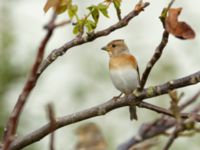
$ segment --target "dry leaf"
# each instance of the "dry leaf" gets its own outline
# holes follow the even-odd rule
[[[43,9],[45,13],[46,13],[50,8],[55,6],[57,2],[57,0],[48,0],[45,5]]]
[[[67,9],[68,6],[71,1],[69,0],[47,0],[47,1],[43,9],[45,13],[51,8],[54,8],[55,9],[57,14],[59,14],[63,12]]]
[[[165,20],[165,27],[168,32],[172,34],[178,38],[183,39],[193,39],[195,37],[195,33],[191,27],[187,23],[183,22],[179,22],[178,20],[178,16],[180,15],[182,8],[171,8],[170,10],[169,8],[168,15]]]

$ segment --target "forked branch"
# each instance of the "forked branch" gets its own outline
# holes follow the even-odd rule
[[[140,104],[140,100],[143,100],[149,98],[154,97],[168,93],[170,89],[171,90],[180,88],[191,85],[196,84],[200,82],[200,71],[185,77],[167,82],[161,85],[150,87],[143,90],[137,95],[130,95],[127,100],[127,97],[123,97],[118,100],[112,99],[104,103],[85,110],[78,112],[62,117],[56,119],[55,125],[55,129],[58,129],[65,126],[91,118],[103,115],[111,111],[121,107],[129,106],[130,104],[133,100],[137,100],[138,102],[137,106],[141,106]],[[51,124],[49,123],[42,127],[35,131],[34,131],[26,136],[15,140],[12,144],[10,148],[12,150],[18,150],[40,140],[51,132]],[[183,119],[184,118],[188,118],[190,114],[182,114]],[[164,114],[163,112],[163,114],[171,116],[172,115],[167,113],[170,113],[166,111]],[[200,116],[198,116],[196,120],[200,122]],[[147,104],[145,108],[148,108]],[[160,113],[162,112],[157,111]]]

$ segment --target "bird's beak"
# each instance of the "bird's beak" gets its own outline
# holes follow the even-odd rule
[[[100,49],[106,51],[107,51],[107,47],[105,46]]]

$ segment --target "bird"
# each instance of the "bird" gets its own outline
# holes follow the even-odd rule
[[[108,146],[105,138],[100,128],[96,124],[92,122],[88,122],[80,126],[76,129],[76,134],[78,138],[77,145],[76,143],[75,150],[107,150]]]
[[[110,77],[116,89],[118,89],[121,93],[118,97],[117,95],[117,100],[122,94],[126,94],[124,95],[127,96],[132,93],[138,87],[140,82],[140,78],[139,69],[136,58],[131,54],[128,47],[123,39],[117,39],[110,42],[105,46],[101,48],[103,50],[109,53],[109,71]],[[130,106],[129,109],[130,113],[130,117],[131,121],[133,119],[137,120],[136,107],[137,106]]]

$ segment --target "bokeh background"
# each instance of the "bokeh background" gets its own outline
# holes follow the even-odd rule
[[[141,73],[143,71],[147,63],[161,39],[163,28],[158,18],[164,6],[168,4],[168,0],[159,1],[153,0],[148,0],[151,4],[145,11],[131,21],[129,25],[105,37],[102,37],[92,42],[73,48],[64,55],[55,61],[43,74],[40,78],[27,103],[20,121],[18,133],[21,136],[31,132],[48,122],[45,108],[48,102],[53,103],[56,111],[56,116],[63,116],[102,103],[119,94],[112,84],[108,72],[108,55],[99,49],[113,39],[124,39],[131,51],[137,58]],[[27,77],[27,74],[35,58],[37,48],[45,32],[42,28],[49,19],[52,12],[44,13],[42,8],[47,0],[0,0],[0,109],[0,132],[2,137],[3,127],[14,105]],[[153,69],[148,81],[147,85],[153,85],[160,84],[166,81],[187,75],[200,69],[200,12],[199,8],[200,4],[200,0],[177,0],[174,6],[183,7],[183,11],[179,19],[187,21],[192,26],[196,33],[196,38],[193,40],[183,41],[170,36],[169,43],[165,49],[161,59]],[[160,115],[144,109],[138,109],[139,121],[129,121],[128,108],[121,108],[103,116],[88,120],[97,123],[109,144],[109,150],[114,150],[116,146],[128,139],[132,136],[137,134],[137,130],[142,123],[154,120]],[[84,121],[73,125],[62,128],[56,132],[56,149],[63,149],[72,150],[77,140],[74,132],[77,127],[88,121]],[[56,30],[52,38],[48,44],[45,55],[46,56],[54,49],[74,38],[71,24]],[[184,149],[189,146],[193,150],[199,150],[199,142],[200,134],[189,139],[185,138],[179,138],[172,147],[172,149]],[[99,25],[97,30],[105,28],[117,21],[114,9],[109,8],[110,20],[101,16]],[[99,0],[73,0],[79,7],[79,14],[82,15],[87,11],[86,6],[99,3]],[[169,96],[163,96],[147,100],[149,102],[168,108],[169,106]],[[37,149],[48,149],[48,143],[49,137],[46,137],[40,141],[26,148],[26,150]],[[133,0],[124,0],[122,4],[122,12],[123,16],[133,9],[137,1]],[[199,85],[192,86],[177,91],[186,93],[184,99],[191,96],[200,89]],[[153,149],[157,150],[162,148],[168,138],[160,137],[158,146]],[[59,20],[68,19],[66,14],[59,15]]]

